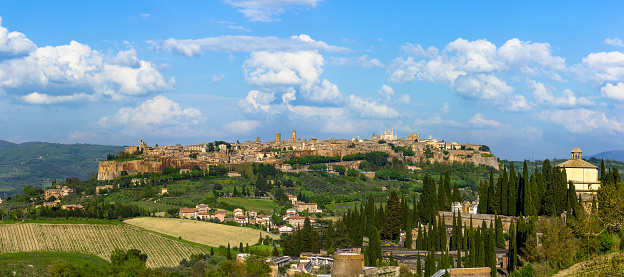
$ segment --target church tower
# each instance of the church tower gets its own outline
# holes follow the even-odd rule
[[[291,136],[292,141],[296,141],[297,137],[296,134],[296,130],[293,129],[292,134],[292,138]]]

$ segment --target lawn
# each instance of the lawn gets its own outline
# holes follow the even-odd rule
[[[278,209],[282,207],[275,202],[271,200],[261,199],[256,199],[244,197],[233,197],[231,198],[219,198],[218,201],[223,202],[227,204],[243,207],[247,210],[251,211],[255,211],[259,213],[270,214],[273,210]]]
[[[244,227],[239,227],[200,221],[183,219],[144,217],[125,220],[124,222],[139,227],[174,237],[179,238],[204,245],[215,247],[229,244],[237,245],[241,242],[245,245],[247,244],[252,245],[258,242],[260,234],[264,237],[271,234],[260,230]],[[274,239],[279,239],[278,235],[272,235]]]

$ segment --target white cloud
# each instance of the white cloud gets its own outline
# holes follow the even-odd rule
[[[52,104],[71,102],[80,102],[93,101],[95,97],[91,95],[88,95],[84,93],[69,95],[56,96],[52,96],[47,94],[42,94],[35,92],[31,93],[20,98],[26,103],[39,105]]]
[[[382,85],[382,87],[379,91],[378,89],[378,95],[383,99],[388,100],[392,99],[395,94],[395,92],[392,87],[391,87],[387,85]]]
[[[151,15],[148,13],[140,13],[139,16],[144,19],[146,19]]]
[[[100,118],[98,123],[102,128],[109,129],[119,129],[122,133],[133,136],[139,134],[153,134],[165,136],[173,136],[177,137],[182,136],[193,128],[197,128],[204,120],[202,113],[198,110],[194,108],[190,108],[182,109],[179,104],[171,100],[164,96],[157,96],[152,99],[148,100],[136,107],[128,107],[120,109],[113,115]]]
[[[550,106],[555,107],[566,107],[587,106],[591,106],[596,104],[594,102],[585,97],[577,97],[574,92],[568,89],[565,89],[560,97],[555,97],[551,91],[553,88],[547,85],[533,80],[527,79],[528,86],[533,90],[533,95],[536,100],[540,103]]]
[[[484,39],[469,41],[460,38],[448,44],[441,52],[436,47],[429,47],[425,51],[421,45],[407,44],[401,47],[404,56],[396,58],[388,70],[390,81],[398,83],[405,83],[420,80],[448,85],[465,98],[480,100],[494,105],[503,110],[516,111],[524,111],[529,110],[533,107],[523,96],[514,94],[514,88],[508,84],[503,78],[507,73],[520,72],[527,74],[542,74],[547,77],[557,80],[562,78],[555,71],[566,71],[565,59],[552,55],[549,43],[533,43],[529,41],[521,41],[515,38],[508,41],[500,47]]]
[[[624,123],[622,118],[607,117],[605,113],[581,108],[581,109],[544,111],[539,115],[543,119],[549,120],[557,124],[561,125],[567,130],[573,133],[586,133],[595,135],[601,133],[615,134],[618,133],[624,133]]]
[[[603,87],[601,88],[601,92],[603,96],[604,97],[620,101],[624,101],[624,83],[622,82],[618,82],[616,86],[610,83],[608,83]]]
[[[313,40],[310,36],[303,34],[287,38],[280,38],[272,36],[265,37],[249,36],[227,36],[211,37],[199,39],[184,39],[180,40],[171,38],[163,41],[148,41],[151,46],[152,51],[159,52],[172,52],[190,57],[198,56],[203,52],[243,52],[266,51],[304,51],[319,50],[337,52],[346,52],[350,49],[343,47],[329,45],[325,42]]]
[[[39,104],[52,104],[76,100],[76,98],[96,100],[105,97],[113,99],[119,99],[129,96],[146,94],[152,92],[170,90],[173,86],[175,79],[165,80],[152,63],[137,59],[135,50],[120,51],[117,55],[111,58],[104,55],[86,45],[73,41],[68,45],[40,47],[23,57],[6,60],[0,63],[0,89],[4,89],[8,94],[29,95],[23,99],[30,103],[34,103],[38,98]],[[33,95],[32,91],[40,91]],[[43,100],[45,94],[48,100]]]
[[[214,82],[218,82],[224,79],[226,77],[222,74],[216,75],[216,74],[212,76],[212,81]]]
[[[341,66],[360,66],[365,68],[384,67],[385,67],[385,65],[375,58],[369,58],[368,55],[363,55],[358,58],[337,58],[331,57],[333,64]]]
[[[439,125],[445,127],[458,127],[462,126],[461,124],[456,121],[452,120],[443,119],[439,114],[435,113],[431,117],[424,119],[417,118],[413,124],[417,127],[426,126]]]
[[[2,58],[3,54],[14,55],[21,55],[29,53],[36,49],[36,45],[30,40],[22,33],[14,31],[10,33],[7,28],[2,27],[2,19],[0,16],[0,58]]]
[[[624,53],[617,51],[609,52],[592,53],[582,59],[582,64],[578,64],[573,67],[573,71],[577,74],[580,80],[585,81],[591,81],[603,84],[603,83],[610,82],[624,81]]]
[[[349,108],[357,115],[362,118],[375,118],[384,119],[397,118],[401,116],[395,109],[391,108],[384,104],[380,103],[367,101],[361,98],[354,95],[349,95]]]
[[[335,103],[342,100],[342,96],[336,85],[326,80],[321,80],[320,77],[323,72],[324,59],[318,52],[314,51],[280,52],[267,52],[264,51],[251,53],[251,57],[243,63],[243,67],[246,81],[251,85],[262,88],[263,90],[274,91],[288,95],[282,98],[285,102],[297,99],[299,95],[308,100],[315,102],[326,102]]]
[[[225,2],[236,8],[241,13],[251,21],[267,22],[278,21],[274,16],[284,13],[285,9],[301,6],[306,7],[315,7],[322,0],[228,0]]]
[[[450,110],[450,108],[448,102],[445,102],[442,108],[441,107],[441,112],[445,114],[448,114]]]
[[[486,119],[484,115],[480,113],[476,113],[473,117],[468,120],[468,123],[472,126],[476,128],[495,128],[500,126],[503,124],[498,121],[490,119]]]
[[[624,46],[624,45],[621,39],[617,38],[606,38],[603,43],[608,45],[615,46]]]
[[[399,102],[406,104],[410,103],[411,98],[409,94],[404,94],[399,97]]]
[[[261,122],[254,120],[242,120],[240,121],[234,121],[223,125],[223,128],[227,131],[231,133],[240,134],[245,134],[261,126]]]

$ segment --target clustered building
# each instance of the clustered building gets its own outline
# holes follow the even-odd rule
[[[291,158],[313,155],[343,157],[347,155],[377,151],[388,153],[391,158],[397,158],[410,161],[417,164],[436,161],[444,163],[458,162],[471,162],[477,165],[484,164],[498,169],[498,162],[485,145],[439,141],[434,138],[420,138],[420,130],[417,134],[411,133],[405,138],[399,138],[393,130],[385,130],[378,135],[374,133],[370,139],[361,139],[357,136],[350,139],[333,139],[319,140],[315,138],[303,139],[293,130],[289,139],[282,139],[281,133],[276,133],[274,141],[262,142],[259,136],[255,141],[250,141],[231,143],[204,143],[193,145],[157,146],[151,147],[141,140],[139,146],[125,147],[125,153],[139,155],[145,159],[125,162],[101,161],[98,173],[98,180],[111,180],[120,176],[122,171],[132,174],[144,172],[157,172],[166,166],[179,166],[183,169],[191,169],[195,167],[202,169],[207,169],[209,165],[230,165],[248,162],[273,164],[276,168],[284,170],[293,169],[285,161]],[[415,155],[405,156],[403,152],[395,149],[395,147],[412,150]],[[346,165],[354,167],[358,164],[351,163]]]

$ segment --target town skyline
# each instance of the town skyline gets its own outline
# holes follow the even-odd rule
[[[465,2],[431,3],[383,3],[368,1],[355,4],[332,1],[232,0],[224,1],[173,3],[162,1],[95,3],[56,2],[27,5],[21,2],[0,3],[0,117],[1,140],[17,143],[35,141],[113,145],[132,145],[141,139],[151,144],[170,145],[220,141],[271,140],[277,132],[286,135],[295,128],[301,138],[336,139],[367,138],[383,129],[392,129],[401,138],[421,130],[421,136],[487,145],[503,160],[567,158],[572,148],[579,147],[586,156],[623,148],[624,120],[624,48],[620,2],[576,3],[565,4],[533,2],[473,5]]]

